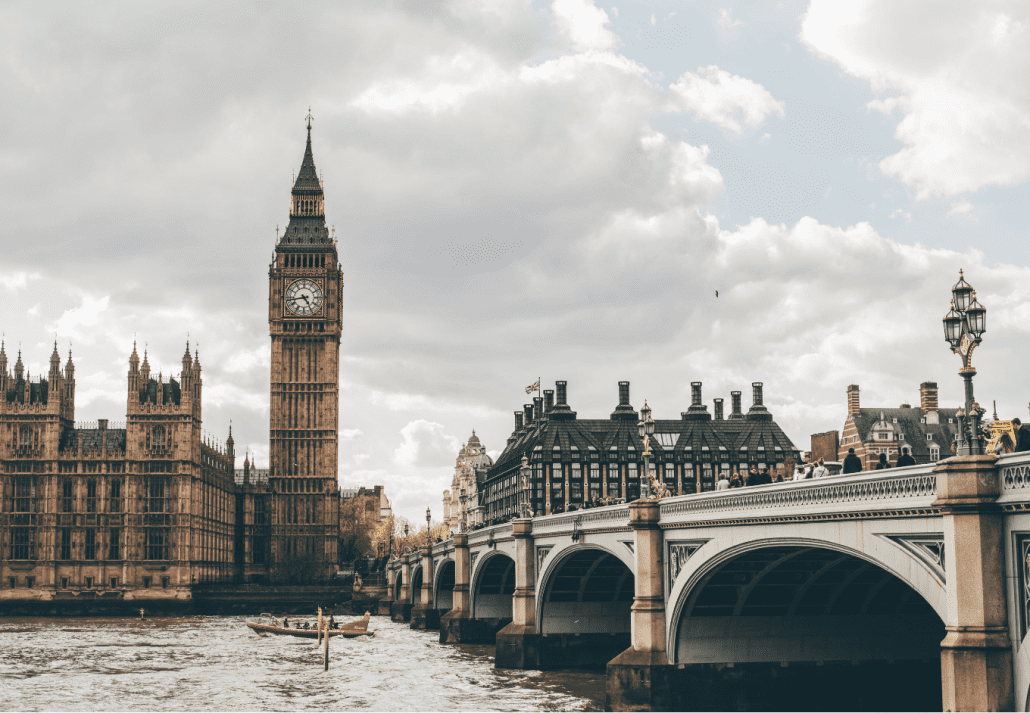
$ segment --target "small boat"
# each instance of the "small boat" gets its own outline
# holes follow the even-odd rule
[[[362,636],[375,636],[375,631],[367,631],[370,615],[367,611],[363,618],[342,624],[336,629],[327,630],[330,637],[340,636],[346,638],[354,638]],[[281,626],[247,622],[247,626],[256,632],[277,635],[286,635],[304,638],[318,638],[318,628],[305,629],[291,628],[285,628]]]

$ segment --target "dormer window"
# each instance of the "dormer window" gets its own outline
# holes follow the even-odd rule
[[[929,433],[925,435],[927,436],[926,437],[927,441],[932,441],[933,439],[933,435]]]

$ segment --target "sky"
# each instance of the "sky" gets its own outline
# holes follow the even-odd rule
[[[418,523],[428,505],[438,516],[458,450],[474,429],[493,456],[503,448],[532,381],[568,380],[569,403],[582,417],[605,418],[617,403],[617,381],[630,380],[633,406],[649,401],[656,419],[676,419],[690,404],[690,381],[702,381],[705,403],[740,389],[748,408],[751,382],[763,381],[766,405],[797,446],[807,450],[811,434],[843,428],[848,384],[860,384],[863,407],[917,405],[920,382],[938,381],[942,406],[957,406],[963,386],[940,326],[961,267],[987,310],[987,334],[974,356],[977,398],[1005,418],[1029,416],[1025,356],[1030,346],[1030,264],[1025,206],[1030,204],[1030,11],[1024,2],[809,1],[766,3],[554,0],[363,3],[4,3],[0,14],[0,328],[12,363],[19,348],[31,374],[44,373],[54,342],[75,354],[77,420],[124,420],[129,356],[135,339],[166,378],[177,373],[186,340],[199,349],[204,376],[204,428],[223,441],[231,420],[240,464],[246,450],[267,467],[270,352],[267,319],[268,269],[277,229],[287,225],[291,176],[301,165],[308,108],[312,107],[314,160],[325,181],[327,222],[336,229],[345,278],[340,384],[340,485],[384,485],[398,513]]]

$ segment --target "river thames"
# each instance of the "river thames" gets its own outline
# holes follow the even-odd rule
[[[330,640],[330,671],[323,672],[321,654],[313,640],[279,636],[259,636],[244,625],[255,618],[214,616],[137,620],[126,618],[0,619],[0,699],[4,710],[44,711],[55,710],[413,710],[466,711],[603,710],[605,679],[603,671],[513,671],[493,669],[493,646],[440,645],[437,631],[418,631],[384,617],[374,617],[368,628],[377,630],[375,637]]]

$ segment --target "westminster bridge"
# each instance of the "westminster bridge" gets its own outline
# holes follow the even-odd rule
[[[494,642],[496,668],[543,669],[607,663],[607,704],[612,710],[672,710],[764,707],[761,693],[785,686],[802,694],[822,688],[856,698],[839,705],[852,708],[870,688],[892,692],[893,709],[944,706],[944,710],[1001,710],[1030,709],[1030,654],[1026,646],[1030,592],[1030,453],[1001,456],[968,456],[926,465],[666,498],[526,519],[474,531],[394,559],[388,567],[388,612],[415,628],[440,629],[440,642]]]

